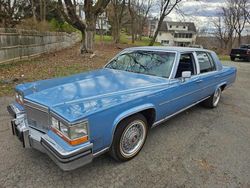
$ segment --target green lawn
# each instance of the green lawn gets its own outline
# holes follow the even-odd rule
[[[132,41],[131,36],[128,35],[124,33],[121,33],[120,39],[120,43],[123,44],[127,44],[137,46],[148,46],[148,43],[149,45],[151,39],[148,37],[142,37],[142,40],[136,40],[134,44],[132,44]],[[98,42],[113,42],[112,36],[106,35],[103,36],[103,40],[101,40],[101,36],[99,35],[95,35],[95,41]],[[160,44],[161,43],[155,42],[154,46],[159,46]]]
[[[219,59],[222,61],[230,61],[230,56],[228,55],[218,55]]]

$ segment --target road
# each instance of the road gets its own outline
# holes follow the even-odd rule
[[[207,109],[198,105],[178,115],[166,122],[151,130],[146,143],[143,149],[139,155],[131,161],[124,163],[119,163],[115,161],[106,154],[97,158],[90,164],[79,169],[69,172],[62,172],[46,155],[34,150],[24,150],[18,140],[12,136],[10,128],[10,118],[6,111],[6,106],[13,99],[9,97],[0,97],[0,187],[101,187],[200,187],[250,187],[250,63],[231,62],[226,64],[237,66],[238,70],[238,75],[236,83],[230,88],[224,92],[218,108],[214,109]]]

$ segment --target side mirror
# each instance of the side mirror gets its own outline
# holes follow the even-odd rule
[[[191,77],[191,71],[183,71],[182,74],[182,81],[185,81],[186,79]]]

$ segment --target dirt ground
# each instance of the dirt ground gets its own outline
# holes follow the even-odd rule
[[[16,62],[12,62],[3,64],[0,64],[0,96],[12,95],[14,86],[19,83],[51,78],[56,77],[65,76],[85,71],[96,69],[102,67],[116,54],[120,51],[129,46],[124,44],[120,44],[116,46],[107,43],[103,44],[99,43],[95,45],[94,55],[89,54],[81,55],[80,52],[80,42],[74,46],[70,48],[56,52],[42,55],[36,58],[29,59]]]
[[[224,92],[218,108],[212,109],[207,109],[198,105],[178,115],[166,122],[152,129],[149,134],[146,144],[139,155],[131,161],[124,163],[119,163],[115,161],[107,155],[100,156],[94,160],[91,164],[70,172],[62,172],[46,155],[32,149],[28,150],[23,149],[21,143],[12,135],[10,127],[10,118],[6,110],[6,106],[13,100],[12,97],[0,97],[0,174],[0,187],[171,187],[188,187],[192,188],[199,187],[215,188],[226,187],[234,187],[250,188],[250,182],[250,79],[249,75],[250,71],[250,63],[232,62],[224,64],[236,66],[238,69],[237,81],[233,86]],[[77,54],[72,52],[72,62]]]

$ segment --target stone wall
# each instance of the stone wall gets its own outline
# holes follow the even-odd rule
[[[69,34],[64,32],[42,32],[31,30],[9,29],[4,28],[0,28],[0,63],[15,60],[19,60],[25,58],[27,58],[44,53],[52,52],[55,51],[72,46],[74,44],[80,41],[80,36],[76,33]]]

